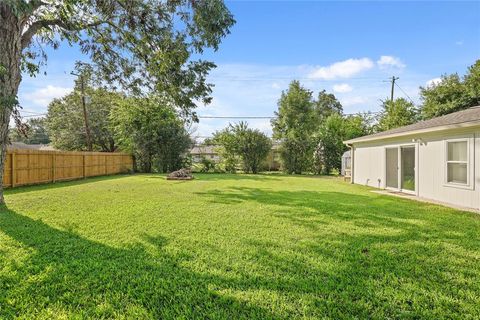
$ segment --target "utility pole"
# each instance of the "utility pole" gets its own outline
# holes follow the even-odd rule
[[[70,74],[78,76],[80,80],[81,92],[82,103],[84,120],[84,124],[86,133],[86,137],[87,147],[88,151],[92,151],[92,144],[90,131],[88,121],[88,116],[86,106],[86,100],[85,91],[84,78],[82,74],[77,74],[73,72]]]
[[[391,99],[390,99],[392,104],[393,104],[394,96],[394,91],[395,81],[399,79],[399,77],[392,76],[391,79]]]

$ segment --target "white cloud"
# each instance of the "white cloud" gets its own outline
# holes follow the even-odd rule
[[[380,69],[384,69],[392,67],[402,69],[406,67],[406,66],[399,58],[392,56],[388,56],[384,55],[386,56],[381,56],[379,60],[377,60],[377,63],[380,68]]]
[[[33,91],[28,93],[24,94],[24,101],[30,104],[45,107],[50,103],[53,99],[61,97],[67,94],[72,91],[72,88],[55,86],[53,85],[47,85],[47,86]]]
[[[333,91],[339,93],[344,93],[352,91],[352,87],[348,84],[346,83],[342,83],[344,84],[337,84],[333,86]]]
[[[271,87],[274,89],[280,89],[281,88],[279,84],[277,82],[273,82],[275,83],[272,83]]]
[[[371,59],[367,58],[362,58],[360,59],[350,59],[334,63],[328,66],[321,67],[317,67],[314,71],[310,73],[309,78],[314,79],[319,79],[330,80],[338,78],[349,78],[359,73],[373,68],[374,64]]]
[[[442,80],[441,78],[435,78],[431,79],[426,82],[426,86],[429,87],[438,85]]]

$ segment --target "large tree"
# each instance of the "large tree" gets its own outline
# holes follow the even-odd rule
[[[313,92],[305,88],[297,81],[292,81],[287,91],[283,92],[278,103],[278,111],[275,113],[276,117],[272,122],[274,138],[281,140],[281,156],[284,169],[289,173],[301,173],[309,170],[312,159],[314,146],[312,142],[311,136],[318,124],[317,118],[315,114],[315,103],[312,96]]]
[[[275,113],[276,118],[272,120],[273,132],[275,137],[280,139],[290,135],[301,136],[310,133],[315,126],[313,92],[302,86],[299,81],[292,81],[287,91],[283,91],[278,102],[278,109]]]
[[[231,124],[226,128],[215,133],[213,138],[210,142],[216,144],[221,155],[226,172],[234,172],[238,163],[240,163],[244,172],[257,174],[260,171],[262,162],[264,162],[272,148],[272,142],[261,130],[249,128],[247,122],[240,122],[236,124]]]
[[[151,97],[149,98],[127,98],[120,101],[110,115],[115,138],[119,145],[121,150],[133,153],[136,158],[137,170],[144,172],[169,172],[180,169],[184,163],[186,154],[192,143],[190,136],[185,127],[185,122],[178,116],[177,112],[168,98],[162,97]]]
[[[239,162],[238,148],[237,140],[229,124],[229,126],[219,131],[217,131],[213,134],[213,138],[204,140],[204,145],[213,145],[220,156],[221,162],[220,164],[226,172],[235,173]]]
[[[379,121],[378,126],[378,130],[384,131],[414,123],[418,120],[418,111],[413,103],[403,98],[398,98],[392,101],[390,100],[385,100],[382,105],[382,110]]]
[[[328,93],[325,90],[319,91],[318,98],[314,103],[315,107],[315,112],[317,116],[319,121],[323,121],[328,117],[333,114],[343,114],[343,107],[341,103],[337,99],[334,94]]]
[[[230,127],[236,142],[236,150],[242,161],[243,170],[247,173],[251,172],[255,174],[259,172],[261,165],[265,160],[272,147],[272,141],[263,133],[257,129],[248,128],[247,122],[241,122]]]
[[[205,48],[217,49],[223,37],[229,33],[229,29],[235,21],[222,0],[130,0],[2,0],[0,4],[0,77],[0,182],[2,178],[10,118],[12,114],[19,118],[17,95],[22,71],[35,75],[46,58],[45,46],[56,48],[62,43],[78,44],[82,52],[88,55],[108,84],[120,85],[138,92],[153,89],[169,95],[174,100],[177,107],[186,115],[191,115],[197,101],[210,102],[211,87],[206,81],[206,75],[215,66],[211,62],[200,60],[193,60],[193,54],[202,52]],[[0,185],[0,202],[4,202]]]
[[[333,169],[340,171],[341,167],[341,158],[343,154],[348,148],[344,145],[343,141],[366,135],[371,133],[370,118],[367,114],[360,114],[343,117],[338,113],[333,113],[323,121],[316,135],[316,149],[314,155],[314,162],[313,169],[315,174],[331,174]]]
[[[85,129],[85,125],[81,94],[79,88],[75,87],[74,91],[61,98],[53,100],[48,107],[48,114],[46,120],[46,125],[54,147],[61,150],[88,150],[88,146]],[[101,88],[95,89],[87,86],[85,92],[89,99],[86,112],[88,123],[91,142],[94,151],[113,152],[117,149],[109,118],[111,111],[118,102],[125,98],[123,94],[112,92]]]
[[[462,77],[455,73],[448,75],[442,75],[440,81],[425,87],[420,87],[420,96],[423,103],[421,107],[421,114],[424,119],[427,119],[466,109],[475,106],[480,105],[480,60],[477,60],[473,65],[469,67],[466,75]]]

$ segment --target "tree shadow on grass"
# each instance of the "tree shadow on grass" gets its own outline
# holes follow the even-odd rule
[[[187,253],[170,254],[163,250],[169,239],[145,235],[144,239],[155,248],[156,255],[149,254],[141,244],[133,245],[127,248],[114,248],[85,238],[72,232],[55,229],[39,220],[34,220],[3,207],[0,211],[0,231],[20,244],[22,250],[29,251],[25,258],[16,260],[1,252],[0,273],[0,318],[5,319],[14,318],[18,316],[28,318],[93,318],[172,319],[179,318],[192,319],[197,318],[248,319],[255,318],[262,319],[277,318],[270,311],[219,294],[209,289],[210,285],[223,286],[225,281],[220,277],[215,277],[194,272],[181,265],[190,258]]]
[[[302,239],[300,234],[283,233],[289,241],[266,240],[252,236],[241,239],[242,247],[225,253],[218,247],[200,241],[197,245],[208,251],[217,250],[238,263],[230,265],[227,261],[216,266],[217,272],[197,272],[185,266],[195,257],[192,250],[165,250],[170,239],[143,234],[142,239],[153,252],[140,243],[118,248],[84,238],[70,229],[60,230],[5,208],[0,210],[0,232],[16,242],[8,247],[19,252],[18,258],[12,258],[12,252],[0,252],[0,318],[66,318],[243,319],[296,318],[453,318],[461,316],[473,318],[478,314],[478,280],[480,276],[478,260],[479,248],[478,219],[469,214],[463,214],[439,207],[429,214],[428,205],[382,196],[352,195],[339,192],[279,191],[257,188],[234,188],[199,193],[208,201],[236,206],[248,201],[271,206],[271,218],[286,221],[284,225],[310,230],[309,239]]]
[[[230,187],[226,189],[216,189],[204,192],[199,192],[195,194],[205,196],[209,202],[215,203],[236,205],[246,202],[255,202],[276,207],[275,216],[293,220],[299,223],[303,220],[308,224],[304,226],[315,228],[316,223],[322,223],[325,217],[357,223],[360,227],[362,224],[374,226],[380,223],[384,226],[401,226],[406,228],[431,230],[434,226],[445,227],[443,218],[448,218],[448,223],[456,222],[458,227],[464,224],[465,219],[472,219],[477,225],[480,221],[480,215],[468,212],[463,212],[437,205],[392,197],[384,195],[376,195],[372,194],[366,195],[346,192],[328,191],[313,191],[303,190],[297,191],[273,190],[266,188],[236,187]]]
[[[290,250],[298,254],[293,257],[315,257],[329,261],[328,265],[335,265],[336,270],[326,275],[291,257],[275,254],[275,249],[265,250],[269,245],[251,241],[245,243],[258,252],[260,261],[283,267],[285,273],[278,278],[289,278],[293,274],[298,273],[313,277],[314,285],[303,285],[322,297],[315,303],[326,308],[340,305],[346,313],[334,313],[329,315],[342,318],[353,314],[361,317],[370,317],[377,312],[377,317],[414,317],[439,318],[464,316],[471,319],[480,316],[480,285],[480,216],[439,206],[386,196],[354,194],[328,191],[321,192],[307,191],[279,191],[259,188],[233,187],[226,190],[214,190],[198,193],[211,202],[241,207],[243,203],[254,202],[271,207],[267,210],[273,219],[286,220],[298,229],[291,231],[291,239],[299,244],[292,244]],[[311,231],[307,239],[302,238],[303,234],[298,227]]]

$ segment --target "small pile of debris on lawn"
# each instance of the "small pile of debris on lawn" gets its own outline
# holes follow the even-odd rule
[[[194,179],[194,178],[190,169],[181,169],[170,173],[167,177],[167,180],[190,180]]]

